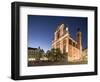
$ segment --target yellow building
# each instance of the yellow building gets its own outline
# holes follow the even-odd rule
[[[58,26],[54,34],[54,40],[52,42],[52,48],[56,48],[54,49],[59,48],[63,54],[64,52],[68,53],[68,58],[67,56],[68,59],[67,60],[71,62],[76,62],[74,61],[78,62],[76,61],[81,61],[82,55],[82,39],[80,30],[78,28],[77,33],[76,40],[74,40],[74,39],[70,37],[70,34],[68,30],[68,29],[69,28],[64,26],[66,25],[62,24]]]

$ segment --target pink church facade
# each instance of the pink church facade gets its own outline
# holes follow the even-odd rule
[[[67,54],[68,58],[67,56],[68,59],[66,59],[70,62],[81,61],[82,57],[82,39],[81,32],[78,30],[76,34],[76,40],[73,39],[73,37],[72,39],[68,30],[68,29],[69,28],[64,26],[66,25],[62,24],[59,26],[58,27],[55,32],[54,35],[54,40],[52,42],[52,48],[56,48],[54,49],[59,48],[62,53],[67,53],[68,55]]]

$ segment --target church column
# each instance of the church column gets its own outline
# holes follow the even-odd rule
[[[68,52],[68,37],[66,37],[66,52]]]
[[[63,52],[63,41],[61,39],[60,44],[60,48],[62,54]]]

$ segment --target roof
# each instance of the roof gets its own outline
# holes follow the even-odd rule
[[[37,50],[37,48],[28,47],[28,50]]]
[[[56,29],[56,31],[60,29],[59,28],[62,26],[60,25],[64,25],[64,29],[65,27],[65,25],[66,24],[62,23],[61,24],[60,23]]]
[[[69,35],[69,39],[70,39],[77,44],[77,41],[75,40],[70,36]]]

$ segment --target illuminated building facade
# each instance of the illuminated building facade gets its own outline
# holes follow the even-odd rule
[[[68,58],[67,56],[68,59],[66,59],[70,62],[81,61],[82,57],[82,38],[81,33],[79,29],[77,29],[76,38],[76,40],[73,39],[73,37],[72,39],[68,30],[68,27],[64,27],[66,26],[64,24],[60,24],[62,25],[59,25],[54,34],[54,38],[52,42],[52,48],[56,48],[54,49],[59,48],[62,53],[67,53]]]

